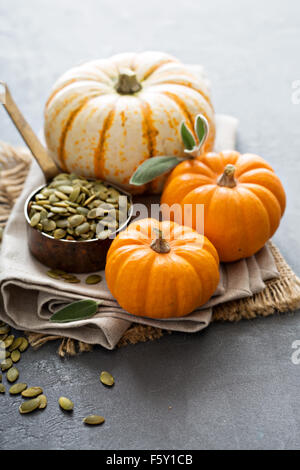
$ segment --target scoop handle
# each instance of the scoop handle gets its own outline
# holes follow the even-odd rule
[[[6,83],[0,80],[0,100],[17,129],[38,163],[47,181],[51,179],[59,173],[57,166],[49,156],[46,150],[26,120],[13,99]]]

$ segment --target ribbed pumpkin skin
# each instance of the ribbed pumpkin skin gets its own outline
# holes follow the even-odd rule
[[[164,318],[185,316],[206,302],[214,292],[219,282],[219,261],[217,253],[212,244],[204,237],[188,227],[183,227],[173,222],[165,221],[161,223],[154,219],[144,219],[133,223],[113,241],[108,252],[105,274],[108,287],[122,308],[134,315],[155,318]],[[169,244],[171,249],[169,253],[157,253],[149,246],[155,237],[155,233],[150,234],[153,228],[160,228]]]
[[[148,185],[138,188],[128,184],[132,174],[143,161],[154,156],[163,155],[183,155],[183,146],[179,130],[181,121],[185,120],[192,130],[195,116],[200,112],[208,119],[210,131],[206,146],[206,151],[212,151],[215,133],[214,114],[205,80],[197,77],[185,66],[172,56],[158,52],[147,52],[139,54],[127,53],[114,56],[109,59],[90,62],[69,70],[55,84],[45,107],[45,120],[44,129],[46,141],[50,155],[63,170],[80,174],[89,177],[103,178],[134,192],[160,192],[166,177],[161,177]],[[130,95],[119,94],[115,89],[120,69],[125,67],[134,70],[142,87],[141,91]]]
[[[204,233],[217,249],[221,261],[235,261],[252,255],[262,248],[269,238],[275,233],[285,209],[285,194],[282,184],[269,164],[259,156],[251,154],[241,154],[232,151],[218,154],[210,153],[201,156],[193,161],[186,161],[177,166],[170,175],[163,192],[161,202],[170,206],[178,202],[183,210],[184,204],[204,204]],[[236,186],[232,188],[216,185],[227,164],[232,164],[236,167],[235,174]],[[196,227],[195,217],[193,218],[191,226]]]

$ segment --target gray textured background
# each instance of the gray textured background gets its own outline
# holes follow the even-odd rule
[[[18,410],[19,398],[0,396],[0,448],[13,449],[115,449],[213,449],[300,448],[300,422],[299,391],[300,365],[292,365],[291,358],[293,341],[300,339],[300,316],[291,314],[233,324],[216,324],[199,334],[191,335],[173,334],[153,343],[141,344],[110,352],[101,349],[69,360],[60,360],[55,352],[57,344],[48,345],[37,352],[29,350],[20,363],[21,379],[33,385],[42,385],[49,400],[47,410],[33,415],[20,416]],[[117,0],[42,0],[0,0],[0,78],[7,81],[18,104],[36,131],[41,129],[44,102],[55,79],[68,68],[83,61],[124,51],[161,50],[174,54],[184,62],[205,64],[212,81],[214,103],[217,112],[230,113],[240,119],[238,150],[259,153],[273,165],[285,185],[288,201],[287,212],[274,239],[295,271],[300,273],[299,246],[299,193],[300,105],[292,104],[292,83],[300,77],[299,57],[300,35],[300,3],[296,0],[213,0],[207,1],[179,0]],[[22,143],[4,111],[0,108],[0,139],[16,144]],[[92,412],[103,414],[107,420],[104,426],[91,429],[81,425],[81,418]],[[61,395],[72,397],[75,403],[75,412],[66,416],[58,409],[57,398]],[[105,389],[98,380],[100,370],[110,370],[118,381],[112,390]]]

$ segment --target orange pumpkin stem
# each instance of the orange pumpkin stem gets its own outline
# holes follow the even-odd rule
[[[137,92],[141,90],[142,87],[140,83],[137,79],[135,72],[130,69],[124,68],[125,69],[120,69],[117,83],[115,87],[116,91],[121,94],[132,94]]]
[[[171,249],[169,243],[163,238],[163,234],[161,230],[157,229],[154,229],[154,230],[158,235],[158,237],[152,242],[150,246],[155,252],[163,254],[164,253],[169,253]]]
[[[220,186],[231,188],[235,187],[237,184],[237,183],[234,177],[235,171],[235,166],[231,164],[227,164],[224,170],[224,172],[218,180],[217,183]]]

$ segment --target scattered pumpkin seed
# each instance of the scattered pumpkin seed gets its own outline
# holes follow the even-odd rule
[[[43,409],[46,408],[47,404],[47,397],[43,394],[41,395],[39,395],[40,402],[39,409]]]
[[[104,423],[105,421],[105,420],[102,416],[96,415],[89,415],[83,419],[83,423],[90,425],[99,425]]]
[[[17,383],[13,385],[12,385],[9,390],[9,393],[13,395],[19,394],[23,392],[27,387],[27,384],[25,383]]]
[[[29,388],[28,388],[22,392],[22,396],[25,397],[37,397],[37,396],[42,394],[43,393],[43,389],[40,387],[31,387]]]
[[[40,404],[40,398],[38,397],[30,400],[24,401],[19,407],[19,412],[22,414],[30,413],[38,408]]]
[[[9,358],[11,356],[11,352],[7,350],[6,350],[5,354],[5,358]]]
[[[96,284],[101,282],[102,280],[102,276],[100,275],[93,274],[95,275],[90,275],[86,278],[85,283],[88,284]]]
[[[0,393],[5,393],[6,389],[4,385],[1,383],[0,384]]]
[[[25,351],[28,348],[29,344],[28,340],[24,337],[22,338],[22,342],[20,346],[19,345],[19,350],[21,353]]]
[[[21,354],[19,350],[15,350],[11,352],[11,358],[14,363],[18,362],[20,360]]]
[[[74,403],[69,399],[65,397],[60,397],[58,401],[61,408],[66,411],[72,411],[74,407]]]
[[[1,362],[1,367],[0,365],[2,372],[3,372],[11,368],[13,364],[12,360],[10,359],[12,358],[9,358],[5,359],[5,360]]]
[[[11,352],[19,348],[19,347],[22,343],[23,339],[22,337],[17,337],[19,338],[15,338],[13,342],[9,348],[10,353]]]
[[[109,386],[113,386],[115,382],[113,377],[109,372],[103,371],[102,371],[100,375],[100,380],[104,385]]]
[[[15,382],[19,377],[19,372],[17,368],[13,366],[7,371],[6,376],[7,380],[12,383],[13,382]]]
[[[8,348],[13,344],[14,340],[14,335],[11,335],[7,337],[4,341],[5,348]]]
[[[61,275],[56,272],[53,270],[48,270],[46,274],[50,277],[56,279],[60,279]]]
[[[74,276],[73,277],[67,278],[65,278],[65,282],[72,283],[79,283],[81,282],[80,279]]]
[[[5,335],[9,333],[10,329],[9,325],[4,325],[0,327],[0,333],[1,335]]]

